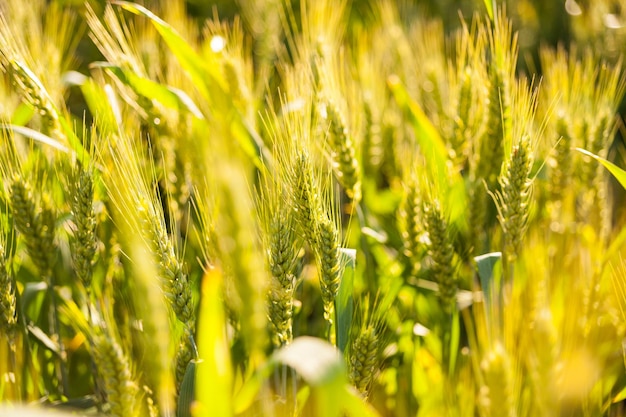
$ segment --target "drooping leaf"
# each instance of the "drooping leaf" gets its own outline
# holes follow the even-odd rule
[[[2,124],[2,129],[11,131],[19,134],[45,145],[65,153],[69,153],[69,149],[58,141],[38,131],[22,126],[7,124]]]
[[[591,157],[601,163],[618,181],[626,190],[626,171],[609,161],[582,148],[576,148],[576,150],[584,155]]]
[[[130,87],[139,95],[151,100],[156,100],[164,106],[177,111],[183,109],[200,119],[204,118],[201,112],[191,98],[183,91],[166,86],[141,76],[137,75],[134,71],[127,69],[105,62],[91,63],[92,67],[104,68],[108,70],[122,82]]]

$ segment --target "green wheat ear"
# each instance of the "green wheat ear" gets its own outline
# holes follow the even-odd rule
[[[454,263],[454,249],[451,238],[448,223],[439,204],[436,200],[427,201],[422,204],[422,213],[425,230],[427,231],[429,240],[428,248],[428,252],[432,260],[432,272],[439,287],[438,293],[440,304],[445,312],[450,313],[456,309],[456,297],[458,286]]]
[[[7,268],[7,255],[5,251],[5,245],[4,238],[0,238],[0,328],[3,334],[7,335],[11,350],[15,349],[14,339],[18,328],[16,301],[16,285],[13,277]]]
[[[76,274],[89,294],[92,278],[93,264],[97,246],[96,239],[96,218],[93,205],[94,201],[94,188],[93,175],[92,171],[79,168],[74,176],[76,183],[72,191],[71,206],[74,219],[74,223],[76,227],[72,241],[72,257]]]
[[[376,328],[373,324],[369,324],[358,331],[358,335],[351,346],[349,361],[349,377],[351,384],[355,386],[364,397],[367,397],[377,368],[378,356],[380,345],[380,337]]]
[[[129,360],[116,340],[111,336],[107,334],[100,334],[94,338],[92,346],[92,354],[98,370],[98,376],[101,380],[107,404],[109,405],[109,414],[116,417],[134,416],[138,415],[138,397],[139,391],[137,383],[133,380]]]
[[[421,217],[422,213],[421,206],[421,199],[419,193],[418,186],[414,180],[410,180],[406,188],[401,215],[404,221],[403,236],[405,254],[409,260],[411,269],[410,273],[414,276],[417,271],[420,258],[420,248],[422,247],[421,238],[422,233],[421,222]]]
[[[356,152],[354,143],[344,117],[336,103],[332,99],[324,100],[325,111],[330,125],[330,140],[332,152],[333,165],[336,171],[339,182],[344,188],[348,197],[358,203],[361,198],[361,188],[360,169],[359,164],[356,158]]]
[[[33,262],[43,276],[50,277],[55,257],[54,232],[55,216],[49,199],[45,194],[40,203],[42,207],[38,208],[32,194],[30,184],[17,174],[13,179],[10,191],[10,203],[16,229],[24,238],[28,252]]]
[[[341,276],[341,270],[339,249],[340,247],[339,234],[336,224],[327,215],[323,214],[319,219],[317,224],[318,244],[315,249],[316,254],[320,268],[320,283],[322,298],[324,305],[324,316],[329,322],[333,322],[334,303],[339,287]]]
[[[509,158],[505,161],[503,173],[499,178],[501,190],[496,193],[498,210],[498,218],[504,232],[504,254],[509,262],[513,262],[518,256],[522,246],[523,236],[526,230],[528,221],[531,187],[530,171],[532,167],[533,155],[530,146],[530,140],[528,136],[523,136],[513,147]]]

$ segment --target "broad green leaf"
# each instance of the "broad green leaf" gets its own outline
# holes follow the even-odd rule
[[[626,400],[626,387],[624,387],[621,391],[614,396],[612,400],[612,403],[618,403],[623,401]]]
[[[607,160],[584,149],[580,148],[576,148],[576,150],[584,155],[588,156],[593,158],[602,164],[619,182],[626,190],[626,171]]]
[[[337,296],[335,300],[336,318],[336,333],[337,346],[341,352],[344,352],[348,344],[352,322],[354,306],[353,293],[354,278],[356,258],[356,250],[342,248],[340,261],[344,268]]]
[[[223,277],[220,269],[216,268],[207,272],[202,280],[202,296],[199,314],[198,337],[199,360],[196,365],[197,371],[196,397],[199,404],[197,417],[208,416],[233,416],[232,391],[233,376],[232,372],[228,341],[226,337],[226,322],[224,309],[222,303],[222,293]]]
[[[56,356],[61,357],[61,352],[60,347],[58,342],[54,341],[39,327],[33,324],[28,324],[27,327],[28,331],[35,339],[41,343],[48,349],[56,355]]]
[[[274,360],[281,364],[289,366],[295,370],[307,383],[313,387],[323,386],[334,381],[343,379],[346,375],[343,359],[337,350],[329,343],[321,339],[308,336],[304,336],[294,339],[292,343],[276,352]]]

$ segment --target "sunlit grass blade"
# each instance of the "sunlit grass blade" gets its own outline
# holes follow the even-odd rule
[[[584,155],[591,157],[596,160],[604,166],[618,181],[626,190],[626,171],[609,161],[582,148],[576,148],[576,150]]]
[[[113,74],[123,83],[129,86],[139,95],[149,99],[157,101],[166,107],[175,110],[186,110],[197,118],[202,119],[204,118],[200,110],[190,97],[182,91],[161,84],[144,77],[140,76],[133,71],[107,62],[98,62],[90,65],[93,67],[107,69]]]
[[[491,21],[495,20],[494,19],[494,12],[496,0],[484,0],[485,8],[486,6],[487,13]]]
[[[70,150],[60,142],[38,131],[31,129],[27,127],[9,124],[2,124],[1,127],[5,130],[9,130],[13,132],[24,136],[42,144],[50,147],[57,150],[68,154]]]
[[[142,15],[148,18],[152,23],[175,56],[179,61],[184,70],[188,73],[196,87],[207,101],[211,101],[211,95],[214,93],[222,93],[225,97],[227,89],[226,85],[221,73],[217,70],[220,66],[218,61],[210,62],[202,59],[193,49],[186,40],[182,38],[174,28],[146,8],[138,4],[125,1],[112,1],[112,3],[120,6],[124,9],[138,15]]]

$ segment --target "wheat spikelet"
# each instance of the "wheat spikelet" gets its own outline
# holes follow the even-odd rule
[[[91,284],[93,263],[96,252],[96,219],[93,206],[94,196],[94,188],[92,172],[88,170],[84,170],[80,169],[76,176],[76,184],[73,188],[73,195],[71,201],[72,212],[76,228],[72,242],[72,257],[74,264],[76,274],[89,293]]]
[[[371,323],[360,330],[358,335],[351,345],[349,364],[349,377],[351,384],[357,388],[361,394],[367,397],[376,369],[378,357],[379,341],[379,336],[375,327]]]
[[[523,236],[527,227],[531,187],[530,171],[532,167],[533,156],[530,147],[530,141],[528,136],[523,136],[513,148],[509,158],[505,163],[503,173],[499,179],[501,190],[497,194],[498,218],[504,232],[504,254],[508,261],[514,261],[519,253]]]
[[[489,99],[487,121],[487,128],[480,145],[479,160],[477,166],[477,173],[479,178],[484,178],[490,186],[494,185],[504,156],[504,145],[508,142],[508,138],[511,134],[512,112],[512,96],[515,68],[517,57],[517,35],[513,34],[511,23],[502,12],[496,20],[493,30],[489,32],[489,42],[491,54],[491,60],[489,64]]]
[[[54,240],[54,230],[55,218],[49,200],[45,195],[41,202],[42,206],[38,211],[28,183],[17,174],[13,179],[10,192],[11,206],[16,229],[23,235],[30,257],[42,275],[49,277],[51,272],[55,255]]]
[[[553,162],[553,166],[551,172],[551,192],[553,200],[560,200],[565,192],[568,188],[571,181],[571,149],[574,143],[571,132],[571,123],[565,114],[558,114],[556,118],[555,127],[558,138],[558,142],[555,148]]]
[[[363,156],[364,170],[373,173],[379,169],[382,162],[383,153],[380,120],[380,115],[376,110],[371,98],[368,94],[363,101],[364,130],[362,150]]]
[[[142,197],[137,197],[137,204],[138,213],[143,223],[143,232],[149,237],[152,248],[158,262],[164,293],[177,317],[181,322],[186,324],[192,322],[194,318],[194,311],[190,287],[187,276],[183,271],[183,267],[176,255],[171,240],[167,234],[164,226],[162,217],[157,214],[152,204]]]
[[[422,232],[420,219],[421,215],[421,201],[417,184],[413,181],[410,181],[406,188],[402,211],[402,217],[404,221],[403,235],[404,249],[405,253],[411,264],[411,270],[410,272],[413,276],[417,271],[421,244],[420,241]]]
[[[348,196],[356,202],[360,201],[361,195],[361,189],[360,170],[356,155],[355,147],[344,118],[336,103],[332,99],[324,100],[326,114],[330,123],[330,137],[332,152],[333,165],[336,171],[339,182],[344,188]]]
[[[468,219],[470,231],[471,246],[474,254],[479,254],[484,253],[486,237],[485,227],[487,223],[487,217],[486,215],[489,201],[487,191],[483,182],[479,180],[474,180],[469,183],[468,200],[469,212]]]
[[[183,334],[181,338],[176,352],[175,363],[175,384],[177,393],[180,393],[180,387],[190,362],[195,357],[194,353],[194,337],[192,329],[186,326]]]
[[[293,227],[288,206],[283,205],[282,207],[276,207],[278,211],[270,221],[269,234],[269,263],[272,280],[269,290],[269,318],[274,330],[274,345],[278,347],[290,343],[293,337],[292,330],[293,301],[295,286],[294,264],[296,256],[295,243],[295,238],[293,234]]]
[[[341,277],[341,267],[339,259],[339,235],[335,223],[326,215],[322,215],[317,226],[318,239],[318,245],[316,248],[316,252],[320,269],[320,284],[326,320],[333,321],[334,301],[338,291]]]
[[[429,236],[428,252],[432,260],[432,271],[435,281],[439,286],[439,298],[441,306],[445,312],[452,312],[456,307],[456,295],[458,286],[453,263],[454,255],[454,251],[449,232],[447,223],[437,201],[425,201],[422,206],[422,210],[424,221],[424,226]]]
[[[321,207],[321,198],[314,175],[313,169],[307,153],[302,152],[295,159],[292,177],[294,198],[294,209],[298,223],[305,239],[310,247],[315,247],[318,238],[315,233],[317,221]]]
[[[98,376],[101,380],[109,408],[109,414],[118,417],[137,416],[138,401],[138,387],[132,376],[129,361],[119,344],[110,336],[105,334],[95,336],[92,347],[92,354],[98,370]]]
[[[14,280],[7,268],[7,262],[4,239],[0,239],[0,328],[7,337],[11,345],[13,345],[15,334],[17,330],[16,288]]]

